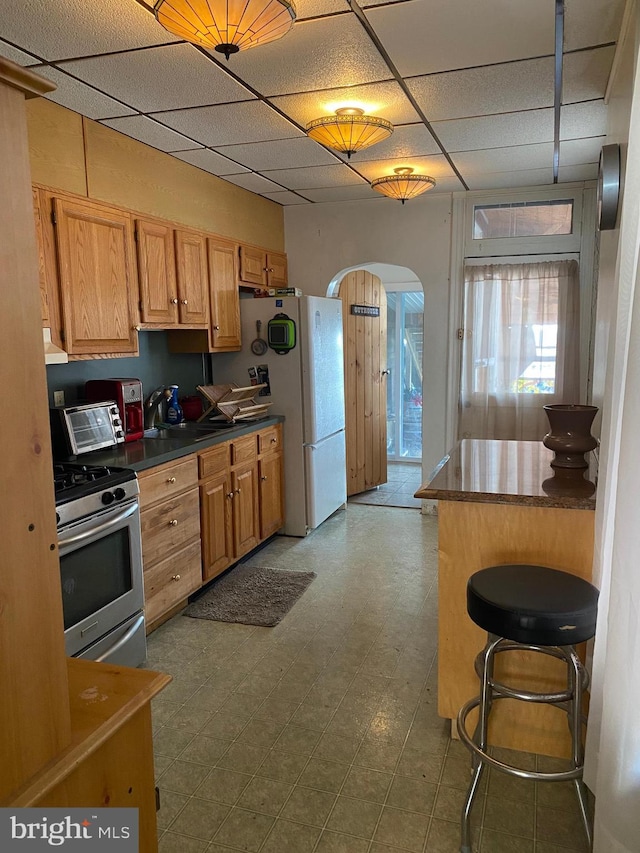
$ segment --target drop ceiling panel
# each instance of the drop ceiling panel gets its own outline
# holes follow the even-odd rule
[[[466,180],[468,176],[481,174],[485,172],[492,172],[526,170],[548,167],[552,163],[553,153],[553,142],[548,142],[495,149],[490,149],[455,153],[451,155],[454,163]]]
[[[231,105],[227,104],[161,113],[157,114],[158,120],[210,147],[217,147],[234,144],[300,137],[305,134],[288,121],[277,114],[264,103],[256,100]]]
[[[278,192],[263,192],[262,195],[266,198],[284,206],[303,204],[307,204],[310,202],[307,199],[300,196],[295,193],[287,191],[282,191]]]
[[[606,142],[606,136],[599,136],[599,137],[562,141],[560,144],[560,167],[584,164],[598,163],[601,149]]]
[[[357,168],[358,163],[362,161],[395,159],[400,160],[409,156],[415,156],[439,154],[440,150],[432,135],[423,124],[397,127],[388,139],[353,155],[350,162]],[[346,161],[346,155],[339,156]]]
[[[350,8],[346,0],[296,0],[295,4],[296,8],[298,21],[311,17],[316,17],[322,15],[331,14],[339,12],[348,12]]]
[[[50,80],[56,84],[57,89],[53,92],[47,94],[46,98],[92,119],[98,119],[133,115],[135,111],[106,96],[99,92],[50,66],[39,66],[33,69],[37,74]]]
[[[131,0],[110,0],[106,3],[86,0],[66,0],[57,3],[50,0],[23,0],[23,2],[3,3],[2,14],[2,35],[9,41],[47,60],[57,60],[174,42],[178,40],[157,23],[153,15]]]
[[[160,150],[168,152],[200,147],[197,143],[171,130],[144,116],[133,116],[129,117],[104,120],[102,123],[122,133]]]
[[[212,61],[202,54],[191,45],[183,43],[60,64],[78,77],[143,112],[150,112],[252,99],[256,97],[229,76]]]
[[[345,186],[363,183],[363,179],[345,165],[332,165],[308,168],[277,170],[265,172],[265,176],[290,189],[301,190],[309,188],[317,188]]]
[[[283,189],[278,184],[261,176],[254,173],[248,173],[244,174],[238,174],[225,176],[224,180],[228,181],[247,190],[257,193],[273,192]]]
[[[175,153],[174,156],[203,170],[215,175],[220,176],[232,174],[237,174],[250,171],[241,165],[234,162],[227,158],[208,149],[194,149],[196,150],[184,151]]]
[[[393,124],[405,124],[419,121],[419,116],[396,81],[387,81],[348,88],[340,88],[271,98],[272,103],[286,113],[294,120],[303,126],[313,119],[334,113],[336,109],[346,106],[354,106],[364,109],[367,114],[382,116]]]
[[[543,109],[502,115],[453,120],[433,123],[434,130],[449,152],[508,147],[539,142],[548,142],[553,140],[553,109]]]
[[[564,49],[567,51],[616,41],[619,35],[625,0],[565,0],[565,26]]]
[[[427,157],[419,157],[415,156],[398,159],[360,162],[352,164],[369,182],[380,177],[394,174],[395,167],[412,167],[416,174],[429,175],[437,180],[455,176],[452,169],[444,156],[440,154]]]
[[[494,173],[486,173],[469,177],[468,183],[471,190],[485,190],[518,187],[546,185],[552,184],[553,178],[552,169],[550,165],[548,168]]]
[[[269,96],[348,86],[389,79],[391,75],[388,68],[355,16],[350,14],[297,23],[285,38],[246,52],[241,52],[232,58],[234,72],[264,95]]]
[[[412,78],[407,81],[408,87],[430,121],[434,121],[499,113],[512,112],[554,106],[554,65],[552,57],[533,60],[522,61]]]
[[[575,139],[583,137],[590,137],[607,134],[607,109],[603,100],[596,100],[564,106],[561,110],[560,129],[560,139]]]
[[[570,54],[565,54],[563,60],[563,103],[568,104],[574,102],[593,99],[603,98],[605,93],[615,51],[614,45]]]
[[[481,3],[471,3],[467,0],[413,0],[413,2],[370,8],[366,13],[377,34],[402,76],[414,76],[552,54],[554,42],[554,0],[510,0],[485,0]]]
[[[382,201],[383,196],[371,189],[369,185],[364,183],[357,186],[333,187],[304,190],[303,194],[312,201],[320,203],[343,202],[363,200],[369,199]]]
[[[222,154],[230,157],[257,171],[325,165],[330,165],[337,162],[337,158],[331,154],[311,139],[304,137],[303,138],[237,145],[221,147],[216,149]]]
[[[38,61],[38,60],[29,54],[12,46],[6,42],[0,40],[0,55],[23,66],[32,65]]]
[[[559,182],[567,182],[593,180],[597,180],[598,170],[598,162],[589,164],[560,167],[559,172]]]

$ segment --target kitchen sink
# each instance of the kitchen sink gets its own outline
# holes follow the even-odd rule
[[[184,422],[180,424],[164,424],[144,431],[144,438],[170,441],[182,438],[192,441],[204,440],[213,434],[236,427],[236,423],[219,421],[203,423]]]

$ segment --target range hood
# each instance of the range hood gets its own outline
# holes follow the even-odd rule
[[[51,339],[51,332],[50,328],[43,328],[43,338],[45,358],[45,364],[53,364],[68,363],[68,354],[54,344]]]

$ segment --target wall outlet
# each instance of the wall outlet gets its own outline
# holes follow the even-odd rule
[[[65,405],[65,395],[63,390],[57,390],[53,392],[54,406],[60,407]]]

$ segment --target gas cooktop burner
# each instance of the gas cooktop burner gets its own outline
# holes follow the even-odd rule
[[[64,504],[86,496],[102,492],[136,479],[135,472],[129,469],[114,467],[85,465],[72,463],[54,463],[53,470],[56,505]]]

